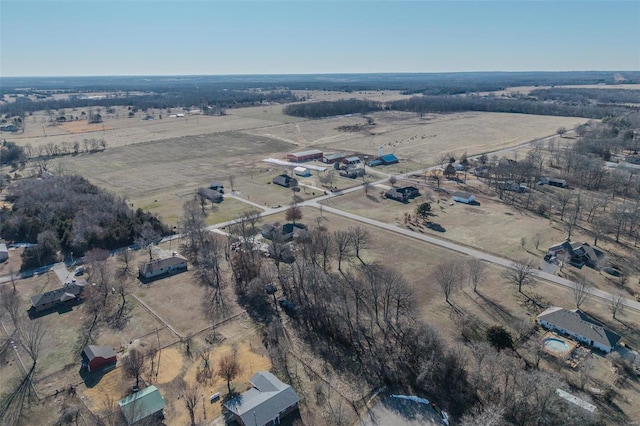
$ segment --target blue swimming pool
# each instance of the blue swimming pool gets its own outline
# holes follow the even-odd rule
[[[543,342],[544,347],[549,350],[555,352],[562,353],[567,352],[571,349],[568,344],[562,340],[554,338],[546,338]]]

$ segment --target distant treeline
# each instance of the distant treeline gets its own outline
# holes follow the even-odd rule
[[[139,95],[124,96],[99,99],[89,99],[72,95],[66,99],[47,99],[35,101],[29,98],[21,96],[17,97],[14,102],[0,103],[0,114],[8,114],[12,116],[20,116],[24,114],[41,110],[53,110],[103,107],[107,108],[121,105],[134,107],[143,110],[150,108],[160,109],[184,107],[184,108],[214,106],[225,109],[235,107],[256,105],[262,102],[288,103],[298,99],[288,90],[257,91],[253,90],[230,90],[218,88],[191,88],[169,91],[159,93],[150,93]]]
[[[287,105],[284,109],[285,114],[293,116],[311,118],[320,118],[350,114],[365,114],[370,112],[383,110],[384,106],[382,103],[368,100],[348,99],[349,100],[326,101],[307,103],[300,103]]]
[[[567,103],[574,103],[585,104],[597,102],[598,103],[636,103],[640,104],[640,90],[620,89],[580,88],[551,88],[547,89],[537,89],[532,91],[529,95],[541,100],[549,100]]]
[[[44,265],[57,260],[57,253],[61,250],[79,257],[88,250],[94,248],[113,249],[133,244],[142,234],[159,236],[168,234],[172,231],[160,222],[158,218],[141,210],[132,211],[124,200],[102,190],[79,175],[69,175],[55,176],[51,175],[42,179],[22,179],[8,189],[7,201],[13,204],[11,208],[3,207],[0,211],[0,236],[7,241],[34,243],[38,245],[25,251],[23,269]]]
[[[511,99],[504,99],[492,97],[468,96],[417,96],[409,99],[395,101],[384,104],[375,102],[352,99],[331,102],[327,101],[287,105],[284,109],[285,114],[301,117],[312,118],[320,118],[346,114],[365,113],[386,109],[390,110],[414,112],[419,114],[473,111],[511,113],[558,116],[568,116],[600,119],[604,117],[616,115],[622,111],[622,107],[595,105],[575,105],[550,102],[542,102],[531,98]]]

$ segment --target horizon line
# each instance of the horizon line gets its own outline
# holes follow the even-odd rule
[[[456,74],[472,74],[489,73],[502,74],[543,73],[623,73],[627,72],[636,73],[640,73],[640,70],[603,70],[592,69],[588,70],[524,70],[516,71],[494,70],[490,71],[486,70],[466,71],[439,71],[435,72],[423,71],[373,72],[323,72],[315,73],[311,72],[305,73],[265,73],[207,74],[203,73],[185,74],[101,74],[53,75],[16,75],[4,76],[0,75],[0,79],[9,78],[66,78],[89,77],[232,77],[236,76],[245,77],[274,76],[310,76],[355,75],[429,75]]]

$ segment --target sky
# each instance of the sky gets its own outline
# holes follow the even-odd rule
[[[395,0],[379,1],[357,0],[327,1],[293,0],[288,1],[148,0],[91,0],[73,1],[51,0],[0,0],[0,76],[191,75],[408,72],[632,70],[640,70],[640,1],[520,1],[403,1]]]

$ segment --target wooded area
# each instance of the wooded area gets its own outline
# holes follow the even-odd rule
[[[18,181],[7,190],[7,201],[12,204],[10,208],[5,205],[0,211],[0,235],[7,241],[38,244],[25,250],[23,257],[23,269],[49,264],[57,260],[58,252],[71,253],[78,257],[91,248],[113,249],[131,245],[145,233],[153,235],[157,238],[170,233],[169,229],[154,216],[139,209],[135,212],[130,209],[125,200],[110,194],[77,175],[53,175],[49,174],[42,178],[29,178]]]

